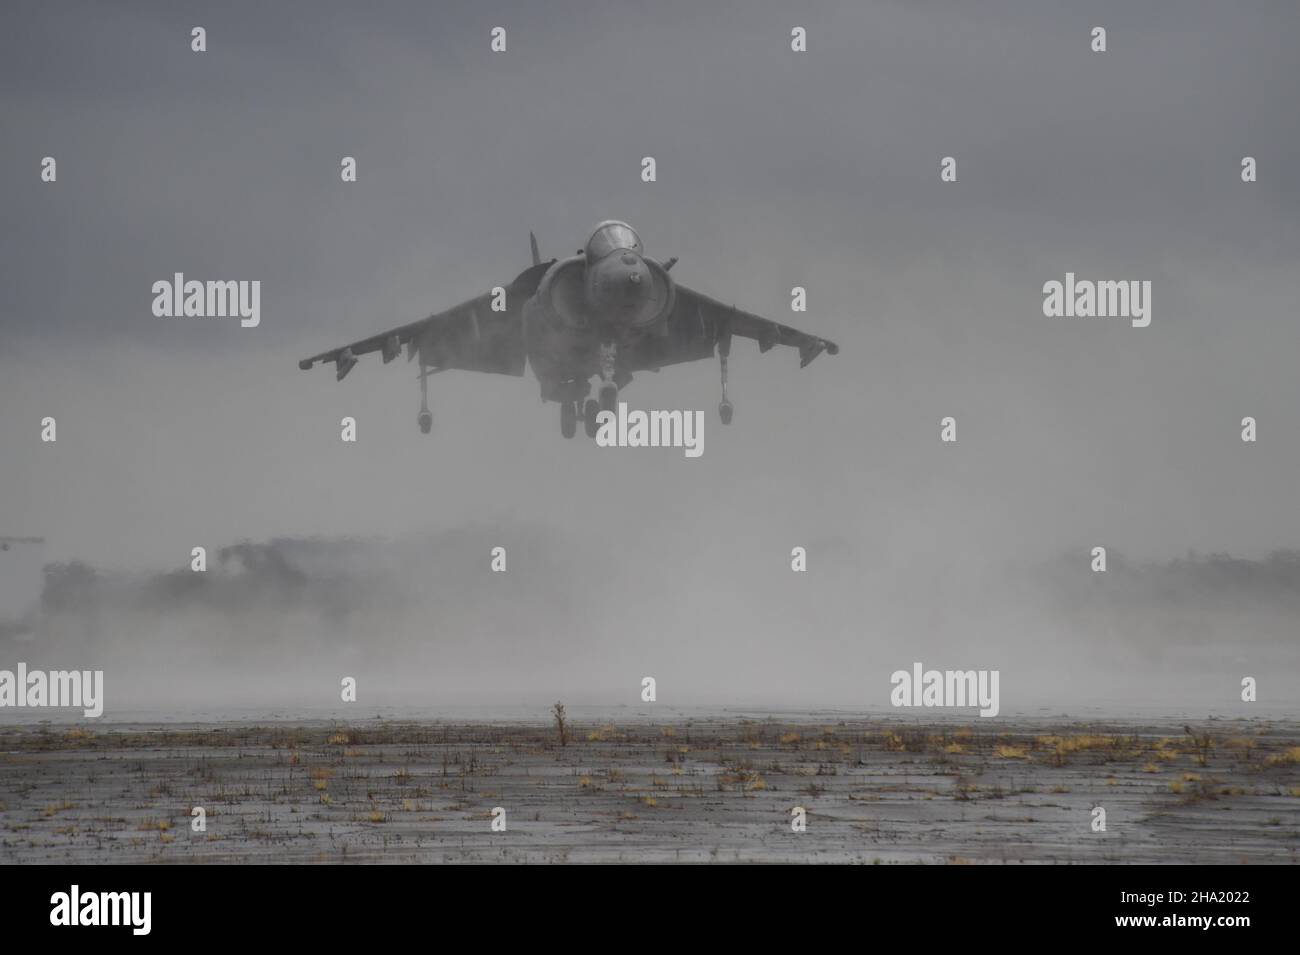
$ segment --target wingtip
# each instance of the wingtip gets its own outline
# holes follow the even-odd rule
[[[813,342],[800,347],[800,368],[806,367],[824,352],[831,354],[837,354],[838,346],[834,343],[824,339],[818,339]]]

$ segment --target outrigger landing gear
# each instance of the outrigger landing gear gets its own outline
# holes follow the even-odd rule
[[[728,333],[718,340],[718,351],[720,363],[720,368],[722,399],[719,405],[719,412],[721,420],[724,425],[730,425],[733,415],[734,407],[727,397],[728,371],[728,363],[731,341],[731,337]]]
[[[433,417],[427,403],[427,388],[428,372],[426,368],[422,367],[420,373],[421,397],[421,408],[417,419],[421,432],[426,435],[430,433],[433,421]]]

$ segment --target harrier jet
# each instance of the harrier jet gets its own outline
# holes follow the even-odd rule
[[[580,415],[588,436],[596,436],[599,411],[617,409],[619,394],[637,371],[719,356],[722,399],[718,409],[723,424],[731,423],[734,408],[727,396],[728,359],[733,335],[756,340],[762,353],[779,344],[798,348],[803,368],[824,351],[837,354],[837,344],[722,303],[676,283],[669,274],[677,258],[660,262],[646,256],[640,237],[627,223],[612,220],[599,223],[583,249],[571,257],[542,262],[535,237],[530,234],[533,264],[510,283],[450,309],[298,362],[303,371],[325,361],[334,363],[337,381],[344,378],[362,355],[379,351],[385,364],[405,350],[408,361],[418,360],[422,402],[417,423],[426,435],[434,422],[428,406],[428,377],[451,368],[522,377],[527,361],[540,384],[542,400],[559,403],[561,431],[566,438],[574,437]],[[591,398],[591,378],[599,377],[597,398]]]

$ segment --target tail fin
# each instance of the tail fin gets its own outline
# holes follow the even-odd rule
[[[532,259],[533,265],[538,265],[541,261],[539,251],[538,243],[534,233],[530,231],[530,240]]]

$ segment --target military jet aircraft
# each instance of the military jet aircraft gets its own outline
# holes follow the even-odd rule
[[[762,353],[779,344],[798,348],[803,368],[823,352],[838,353],[835,343],[722,303],[676,283],[669,274],[677,258],[660,262],[646,256],[639,235],[623,221],[609,220],[598,224],[583,249],[568,258],[541,262],[536,237],[530,233],[533,264],[508,285],[418,321],[301,360],[298,367],[306,371],[318,363],[332,362],[341,381],[364,354],[379,352],[386,364],[406,350],[407,361],[418,359],[421,400],[418,425],[428,435],[434,421],[428,406],[428,377],[437,372],[455,369],[523,376],[527,360],[540,384],[542,400],[559,402],[561,431],[566,438],[574,437],[580,414],[588,437],[596,435],[600,410],[616,411],[620,390],[632,380],[633,373],[719,355],[722,397],[718,412],[724,425],[731,422],[734,408],[727,395],[728,358],[734,334],[757,341]],[[591,398],[591,378],[599,376],[598,398]]]

